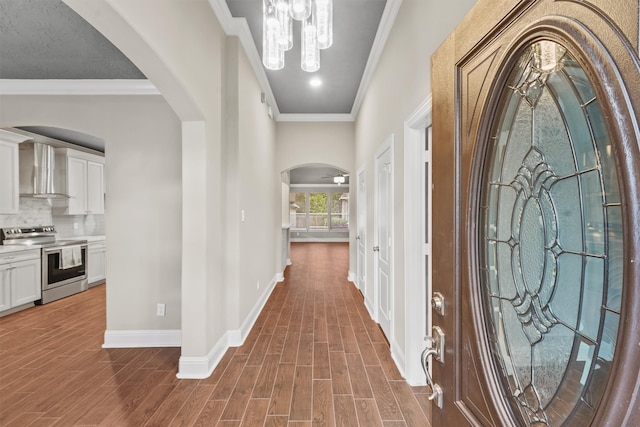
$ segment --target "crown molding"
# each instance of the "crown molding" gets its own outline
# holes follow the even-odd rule
[[[394,24],[403,0],[387,0],[381,19],[363,75],[352,108],[351,115],[356,118],[363,102],[365,94],[384,49],[387,40]]]
[[[251,35],[245,18],[234,18],[231,14],[225,0],[208,0],[223,29],[227,35],[238,36],[259,82],[260,86],[266,97],[267,103],[273,108],[273,116],[276,121],[283,122],[330,122],[334,121],[341,122],[355,121],[363,100],[364,96],[379,60],[403,0],[387,0],[365,69],[350,114],[282,114],[279,110],[256,46]]]
[[[54,79],[38,80],[14,79],[0,79],[0,95],[160,95],[159,91],[150,81],[145,79],[127,80],[109,80],[105,79],[95,80],[90,79],[84,80],[58,80]]]
[[[280,114],[277,119],[278,122],[351,122],[355,121],[354,116],[350,114]]]
[[[245,18],[239,17],[233,17],[230,12],[225,0],[209,0],[209,3],[220,23],[225,34],[238,37],[255,74],[261,89],[265,94],[267,104],[272,108],[274,119],[278,119],[280,112],[278,107],[261,60],[259,53],[251,35],[248,24]]]

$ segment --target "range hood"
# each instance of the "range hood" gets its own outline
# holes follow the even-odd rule
[[[54,199],[59,198],[69,198],[68,195],[56,192],[55,183],[55,148],[50,145],[33,141],[26,141],[20,144],[19,152],[20,188],[20,195],[38,198]]]

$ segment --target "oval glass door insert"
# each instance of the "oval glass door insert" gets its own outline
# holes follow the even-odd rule
[[[544,40],[535,43],[523,52],[511,73],[502,97],[486,155],[481,184],[479,239],[480,282],[491,353],[495,368],[514,416],[524,425],[539,426],[588,425],[603,394],[615,351],[622,290],[622,226],[620,197],[611,142],[595,91],[582,67],[564,47],[552,41]]]

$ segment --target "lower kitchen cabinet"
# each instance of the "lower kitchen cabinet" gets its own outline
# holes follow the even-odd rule
[[[88,242],[88,280],[89,286],[95,286],[105,282],[106,278],[106,241],[102,241]]]
[[[0,313],[22,305],[28,304],[41,299],[41,266],[40,249],[30,251],[22,251],[15,253],[4,254],[0,256]]]

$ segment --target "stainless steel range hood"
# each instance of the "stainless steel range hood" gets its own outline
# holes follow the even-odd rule
[[[70,198],[65,194],[57,192],[55,186],[55,148],[50,145],[33,141],[26,141],[20,144],[19,155],[20,167],[20,195],[41,198],[53,199],[60,198]]]

